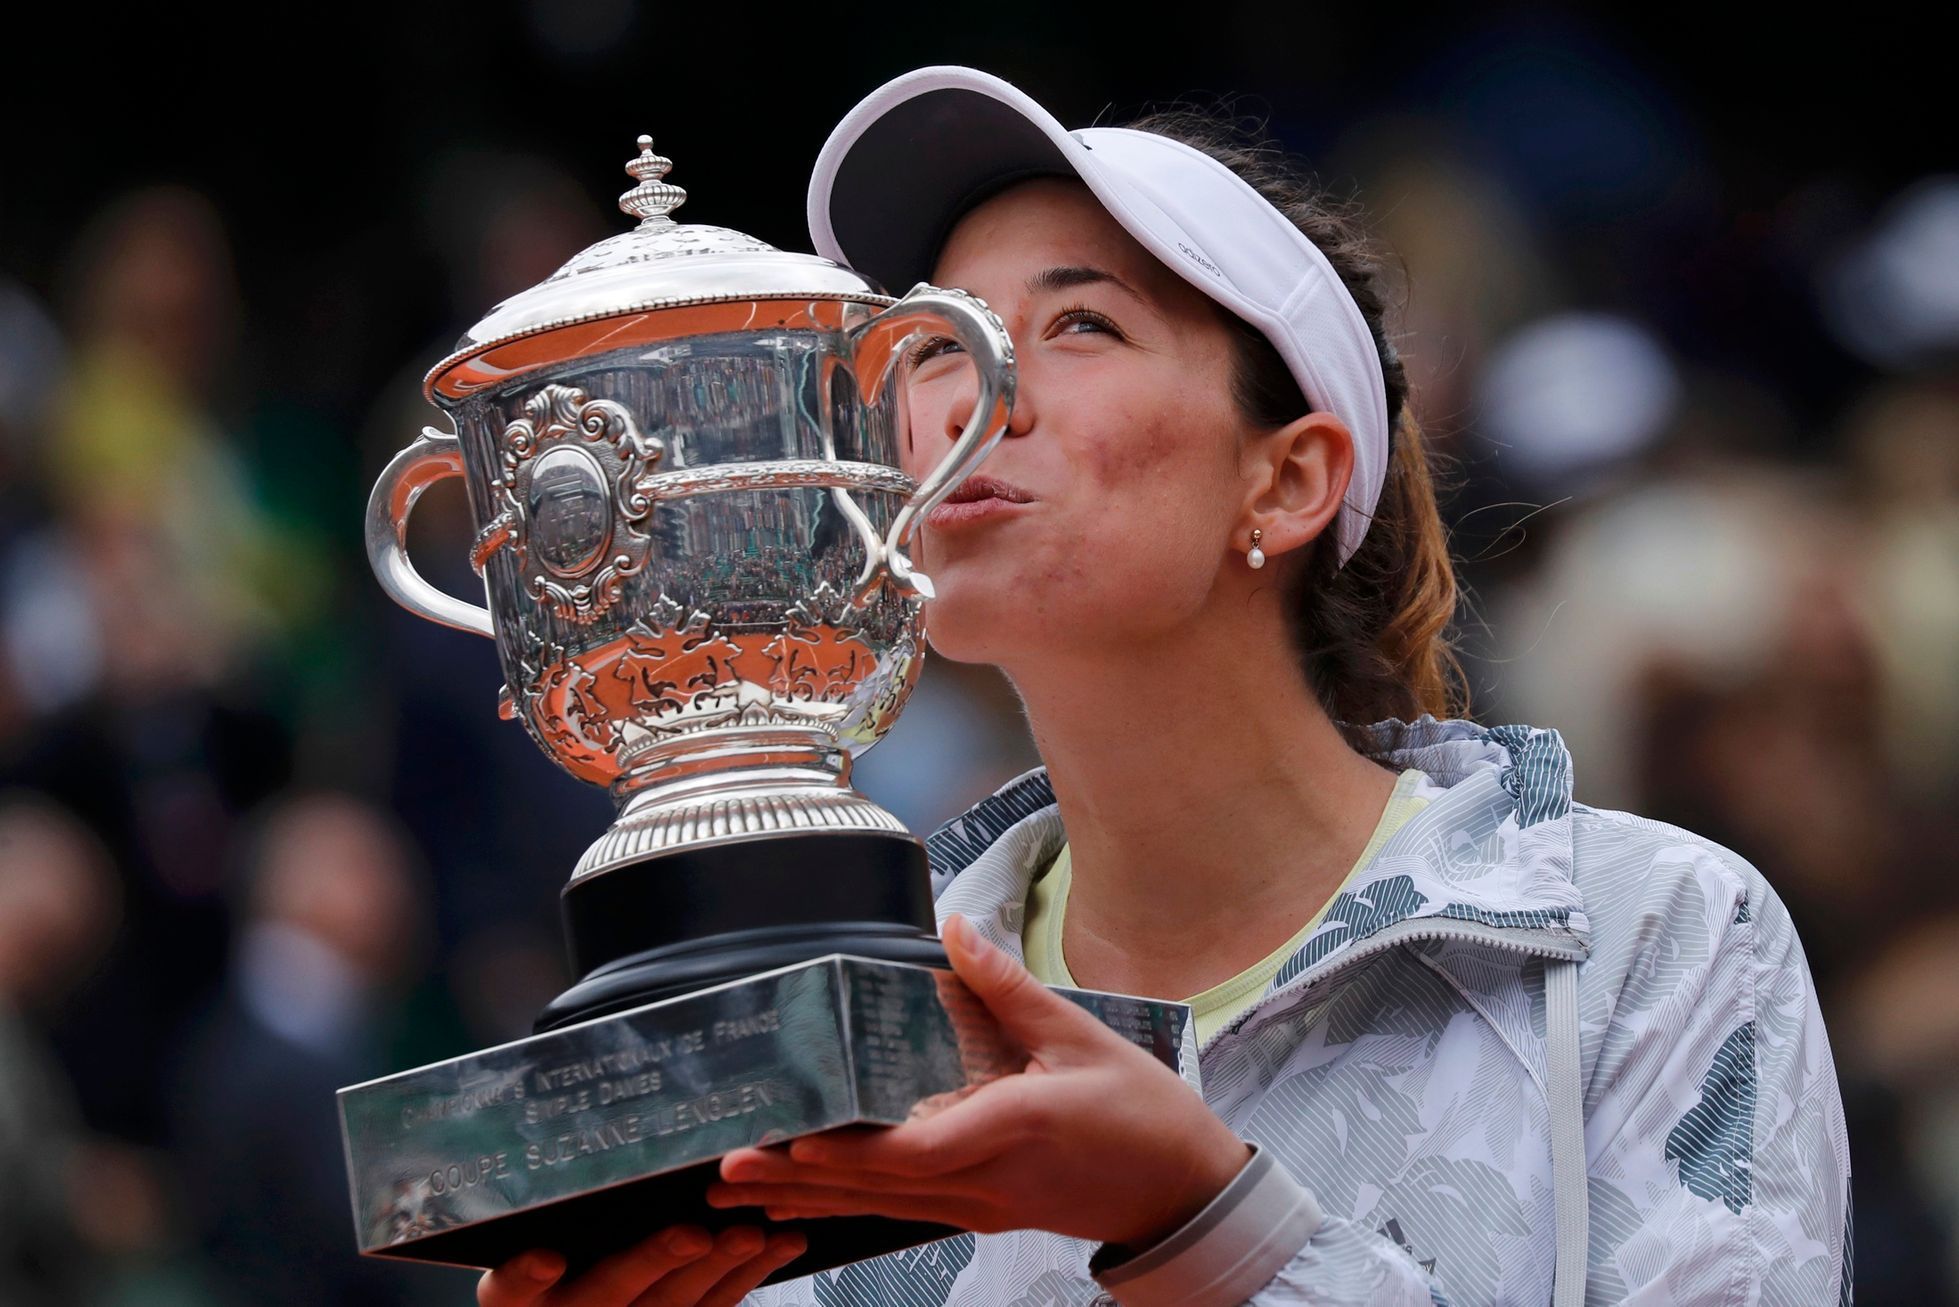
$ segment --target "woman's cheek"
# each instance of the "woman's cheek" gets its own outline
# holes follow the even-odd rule
[[[1102,514],[1081,534],[1019,567],[1026,608],[1054,625],[1052,638],[1099,643],[1168,630],[1193,619],[1215,581],[1215,568],[1160,523],[1139,522],[1119,512]]]

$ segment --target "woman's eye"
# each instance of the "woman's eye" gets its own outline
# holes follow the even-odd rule
[[[926,338],[911,348],[907,356],[907,362],[912,367],[916,367],[933,358],[960,349],[958,342],[943,336],[932,336]]]
[[[1055,334],[1105,334],[1116,336],[1121,335],[1111,321],[1102,315],[1086,308],[1068,309],[1060,316]]]

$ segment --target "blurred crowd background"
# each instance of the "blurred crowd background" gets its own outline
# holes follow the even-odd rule
[[[1470,594],[1462,628],[1480,719],[1557,727],[1575,752],[1578,798],[1683,824],[1749,857],[1790,903],[1820,987],[1851,1121],[1859,1295],[1867,1303],[1952,1301],[1959,1274],[1959,520],[1959,175],[1950,123],[1919,99],[1941,82],[1928,35],[1877,10],[1804,30],[1739,15],[1568,17],[1541,8],[1443,20],[1393,8],[1093,12],[765,10],[715,17],[622,0],[536,0],[450,8],[408,0],[372,14],[319,12],[281,37],[150,9],[107,24],[83,6],[10,16],[16,46],[64,67],[64,95],[20,104],[0,133],[0,1302],[10,1305],[462,1304],[470,1276],[355,1259],[332,1098],[336,1087],[515,1037],[564,982],[556,892],[611,808],[498,718],[492,646],[396,611],[369,577],[359,539],[366,489],[388,456],[432,420],[419,380],[469,322],[627,221],[612,208],[636,134],[651,130],[691,197],[683,214],[801,250],[806,173],[836,118],[884,78],[928,62],[968,62],[1014,79],[1071,123],[1109,122],[1171,98],[1229,102],[1361,199],[1407,266],[1399,335],[1422,420],[1458,469],[1449,515]],[[990,673],[934,661],[898,732],[859,766],[863,784],[922,832],[1035,762],[1012,697]],[[426,576],[469,594],[467,511],[454,485],[429,494],[410,543]]]

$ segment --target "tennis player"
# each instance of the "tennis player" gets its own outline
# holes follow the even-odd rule
[[[922,1120],[728,1154],[709,1200],[756,1218],[719,1235],[673,1228],[575,1278],[548,1250],[521,1255],[481,1281],[483,1307],[624,1307],[629,1304],[1152,1304],[1833,1303],[1851,1299],[1849,1164],[1839,1091],[1809,972],[1782,902],[1742,857],[1686,831],[1573,800],[1575,764],[1555,731],[1466,721],[1449,643],[1456,587],[1402,364],[1383,328],[1382,252],[1286,164],[1184,114],[1071,132],[1015,87],[972,69],[934,66],[882,86],[841,122],[817,161],[808,210],[816,249],[899,290],[924,280],[974,291],[999,313],[1015,340],[1020,378],[1009,431],[982,471],[927,520],[916,560],[937,585],[930,640],[944,657],[999,665],[1020,693],[1043,761],[930,840],[941,929],[957,972],[1031,1053],[1031,1065]],[[973,1234],[756,1290],[804,1247],[780,1222],[865,1213],[948,1222]],[[1194,1008],[1199,1090],[1037,982],[1184,999]],[[908,359],[909,461],[936,463],[974,404],[974,378],[951,341],[931,339]]]

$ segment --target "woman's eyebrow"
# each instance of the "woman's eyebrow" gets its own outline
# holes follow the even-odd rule
[[[1025,291],[1031,296],[1094,284],[1110,284],[1141,302],[1148,303],[1144,296],[1122,279],[1111,272],[1090,266],[1061,266],[1048,268],[1028,278]]]

